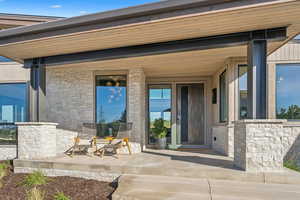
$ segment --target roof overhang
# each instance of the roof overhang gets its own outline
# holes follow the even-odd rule
[[[237,1],[221,0],[206,1],[200,0],[191,0],[184,3],[183,5],[182,1],[168,1],[142,6],[103,13],[67,19],[0,32],[0,55],[5,56],[20,61],[32,58],[45,57],[91,51],[165,42],[212,36],[250,31],[270,29],[280,27],[287,27],[287,39],[280,42],[270,43],[268,50],[269,54],[300,32],[300,2],[296,0],[241,0]]]
[[[62,17],[46,16],[29,15],[15,14],[0,13],[0,29],[13,28],[11,27],[25,26],[32,25],[45,22],[49,22],[61,19],[63,19]]]

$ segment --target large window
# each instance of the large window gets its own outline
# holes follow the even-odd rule
[[[246,65],[239,65],[238,70],[239,79],[238,77],[239,89],[239,119],[246,119],[248,115],[247,106],[247,98],[248,94],[247,87],[247,76],[248,66]]]
[[[14,126],[14,122],[22,122],[27,121],[27,103],[28,105],[27,96],[27,83],[10,83],[8,84],[0,84],[0,144],[14,144],[16,141],[16,127]]]
[[[219,77],[219,82],[220,96],[219,100],[220,108],[220,122],[227,122],[228,119],[227,118],[228,114],[227,109],[227,98],[226,81],[226,69]]]
[[[12,60],[8,58],[1,56],[0,57],[0,62],[12,62]]]
[[[115,136],[117,132],[120,122],[126,122],[126,87],[127,83],[125,75],[113,75],[111,76],[96,76],[96,121],[98,125],[97,128],[97,135],[102,137],[105,136]]]
[[[300,64],[281,64],[276,66],[276,108],[277,118],[281,119],[298,120],[300,119],[300,78],[299,80],[300,74]]]
[[[153,127],[154,122],[158,119],[163,119],[165,127],[168,129],[167,140],[168,143],[171,143],[171,86],[167,85],[159,85],[161,86],[155,85],[153,85],[149,87],[149,143],[155,143],[155,139],[152,132],[151,131]]]

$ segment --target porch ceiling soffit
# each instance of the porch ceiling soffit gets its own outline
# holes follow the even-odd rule
[[[65,54],[120,47],[176,40],[217,35],[270,28],[288,26],[288,34],[289,38],[299,33],[300,29],[300,1],[290,0],[279,0],[271,4],[258,4],[254,6],[237,7],[239,9],[227,9],[215,11],[209,11],[196,14],[150,21],[143,23],[138,23],[127,25],[122,25],[109,28],[98,29],[92,31],[80,32],[52,37],[48,37],[13,43],[7,43],[0,45],[0,55],[6,56],[14,59],[18,61],[29,58]],[[277,43],[269,52],[270,52],[284,43]],[[4,40],[0,38],[0,43]]]

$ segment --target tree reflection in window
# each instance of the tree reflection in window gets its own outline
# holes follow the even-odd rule
[[[113,75],[111,76],[96,76],[96,113],[97,131],[97,135],[101,137],[108,136],[116,136],[120,122],[126,122],[126,87],[127,85],[126,76],[120,75]]]
[[[300,72],[300,64],[281,64],[276,66],[276,111],[277,117],[278,119],[299,120],[300,118],[300,95],[299,91],[300,87],[300,78],[299,80]]]

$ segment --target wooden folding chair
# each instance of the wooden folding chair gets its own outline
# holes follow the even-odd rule
[[[130,155],[132,154],[132,153],[129,142],[129,138],[131,134],[132,128],[133,123],[120,123],[118,132],[116,137],[108,137],[104,138],[108,141],[108,144],[106,144],[101,147],[96,149],[95,154],[100,156],[102,159],[105,153],[106,152],[111,152],[117,156],[118,156],[118,150],[124,147],[127,147]],[[94,143],[95,141],[95,145],[97,145],[97,142],[95,137]]]
[[[87,155],[88,153],[88,149],[91,147],[93,147],[92,144],[94,136],[94,132],[90,130],[92,128],[90,128],[91,123],[83,123],[82,128],[81,126],[81,131],[79,131],[77,137],[74,138],[74,145],[65,152],[65,154],[70,156],[73,157],[75,153]]]

